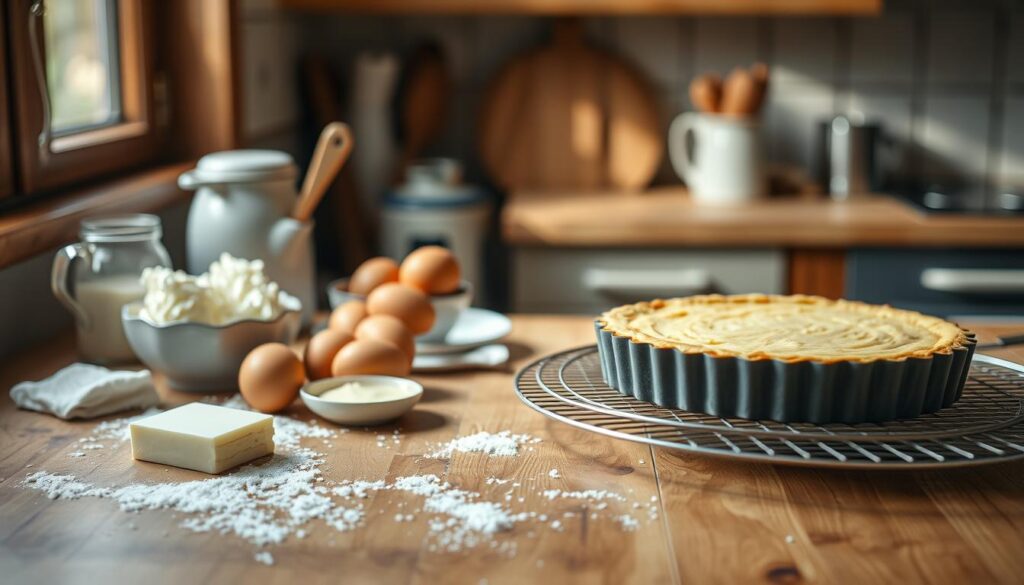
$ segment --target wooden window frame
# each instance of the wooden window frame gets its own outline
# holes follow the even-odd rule
[[[20,192],[27,194],[41,193],[136,167],[154,160],[160,151],[162,137],[156,122],[153,85],[155,56],[155,32],[151,4],[145,0],[117,0],[117,8],[122,122],[51,138],[45,152],[41,149],[38,139],[43,130],[43,104],[28,31],[28,20],[33,0],[11,0],[8,4],[7,22],[25,22],[24,26],[10,26],[10,60],[13,64],[11,91],[14,103],[12,109],[17,126],[16,159],[20,173]],[[39,46],[40,52],[45,64],[45,46]],[[44,35],[38,35],[41,44]]]
[[[14,173],[11,127],[11,116],[9,108],[10,101],[8,92],[10,85],[10,80],[7,73],[6,34],[6,22],[4,12],[0,9],[0,64],[3,64],[3,70],[0,70],[0,201],[14,194]]]

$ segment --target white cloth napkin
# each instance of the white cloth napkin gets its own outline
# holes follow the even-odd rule
[[[62,369],[50,377],[37,382],[28,381],[17,384],[11,389],[10,394],[15,403],[22,408],[52,414],[63,419],[82,418],[91,418],[130,409],[152,407],[159,402],[150,371],[114,371],[103,367],[81,363],[76,363]]]

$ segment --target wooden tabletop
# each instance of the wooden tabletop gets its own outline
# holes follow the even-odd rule
[[[366,501],[366,525],[343,534],[313,523],[311,536],[268,548],[277,563],[267,567],[253,561],[254,546],[233,536],[189,533],[171,512],[124,513],[109,499],[52,500],[17,485],[35,470],[70,473],[92,483],[194,479],[202,474],[131,460],[128,444],[79,459],[69,458],[77,440],[92,430],[97,422],[66,422],[41,414],[15,410],[5,391],[0,404],[0,572],[4,583],[116,582],[173,583],[223,582],[524,583],[840,582],[889,583],[1021,583],[1024,569],[1024,464],[925,472],[861,472],[809,469],[717,460],[598,436],[552,421],[521,404],[512,391],[512,373],[540,355],[593,341],[589,317],[516,316],[509,344],[515,361],[504,371],[417,376],[427,389],[421,405],[394,425],[370,430],[354,429],[333,442],[325,467],[326,478],[389,478],[416,473],[437,473],[453,484],[497,502],[508,486],[487,486],[486,477],[508,478],[537,488],[522,491],[526,501],[512,509],[545,510],[553,517],[576,511],[561,533],[525,522],[497,538],[516,543],[515,555],[501,554],[487,547],[456,553],[430,552],[425,514],[408,523],[393,522],[402,494],[381,491]],[[642,513],[637,531],[626,531],[606,518],[591,521],[579,501],[549,501],[536,494],[541,489],[611,489],[639,502],[653,501],[654,521]],[[420,457],[435,443],[482,430],[494,432],[506,429],[542,438],[533,451],[507,458],[458,453],[446,461]],[[0,367],[0,388],[49,375],[75,358],[70,339],[64,338],[14,358]],[[385,450],[376,445],[376,435],[400,427],[405,438],[398,447]],[[1024,349],[991,353],[1024,362]],[[161,391],[166,402],[175,403],[195,397]],[[302,419],[311,416],[299,402],[287,412]],[[997,328],[975,327],[985,341]]]
[[[502,212],[502,228],[505,241],[515,245],[540,246],[656,247],[695,246],[734,247],[747,246],[808,247],[894,246],[899,247],[924,246],[1024,247],[1024,216],[1009,217],[963,214],[927,214],[891,197],[865,196],[841,203],[824,198],[775,198],[736,206],[712,206],[695,204],[681,188],[663,188],[642,194],[626,195],[518,194],[507,202]]]

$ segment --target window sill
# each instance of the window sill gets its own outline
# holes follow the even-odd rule
[[[69,192],[0,216],[0,269],[73,241],[77,236],[80,220],[87,216],[101,214],[136,213],[155,211],[191,195],[177,188],[177,176],[192,167],[192,162],[161,166],[134,174],[125,178]]]

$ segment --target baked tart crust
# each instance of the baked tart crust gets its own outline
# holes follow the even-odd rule
[[[662,349],[676,349],[687,354],[701,353],[719,357],[739,357],[751,360],[771,359],[786,362],[813,361],[827,363],[842,361],[864,362],[928,357],[937,354],[948,354],[956,347],[963,347],[968,337],[956,324],[916,312],[846,300],[835,301],[816,296],[747,294],[743,295],[705,295],[644,302],[617,307],[604,313],[599,320],[605,331]]]
[[[786,422],[836,423],[864,423],[914,417],[953,405],[962,394],[976,342],[973,335],[942,319],[891,307],[797,295],[705,295],[692,297],[642,302],[611,309],[594,321],[603,380],[621,394],[670,408],[725,417]]]

